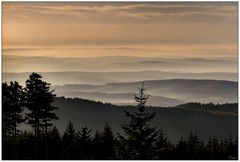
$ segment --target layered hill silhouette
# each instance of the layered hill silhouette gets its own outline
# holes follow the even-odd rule
[[[133,105],[135,104],[133,100],[134,96],[137,93],[109,93],[93,92],[89,92],[72,91],[68,92],[58,93],[68,97],[78,97],[82,98],[87,99],[104,102],[107,103],[111,103],[117,105]],[[184,103],[184,102],[185,101],[172,98],[159,96],[155,96],[151,95],[151,97],[149,100],[150,105],[153,106],[160,106],[158,105],[165,106],[175,106]]]
[[[87,58],[73,57],[46,57],[34,56],[30,57],[24,56],[3,55],[3,72],[28,72],[30,68],[31,71],[40,72],[51,72],[55,71],[59,72],[64,71],[75,71],[106,72],[110,71],[114,72],[119,71],[142,71],[146,70],[157,71],[168,71],[188,73],[193,72],[199,73],[210,72],[230,72],[237,73],[237,59],[234,57],[207,57],[209,58],[201,57],[173,58],[171,57],[167,58],[163,58],[141,57],[121,56],[91,57]],[[157,79],[164,79],[162,78],[154,78]]]
[[[147,70],[142,71],[126,71],[104,72],[92,72],[84,71],[80,72],[76,71],[60,72],[41,72],[45,80],[46,80],[54,85],[75,84],[99,84],[129,82],[134,82],[142,80],[152,80],[175,79],[209,79],[222,80],[237,81],[237,73],[227,72],[203,72],[201,73],[197,72],[195,73],[187,72],[159,71]],[[21,73],[3,73],[3,81],[7,81],[16,80],[23,84],[29,75],[31,73],[25,72]]]
[[[170,139],[170,140],[174,142],[182,136],[187,136],[190,131],[194,131],[198,133],[201,139],[208,140],[209,136],[222,138],[229,135],[236,136],[238,131],[237,130],[237,119],[238,121],[237,113],[237,109],[238,105],[236,104],[215,105],[211,104],[204,105],[195,103],[188,103],[190,104],[185,104],[174,107],[167,108],[165,107],[149,107],[145,110],[148,112],[156,112],[158,116],[154,119],[152,124],[157,127],[162,129]],[[93,130],[101,130],[105,123],[108,122],[114,130],[114,133],[122,131],[121,124],[127,122],[127,118],[124,113],[124,110],[127,110],[131,112],[136,111],[136,107],[132,106],[118,106],[105,103],[87,100],[76,98],[67,98],[61,97],[56,99],[54,105],[60,108],[56,112],[60,119],[55,123],[62,133],[65,129],[67,121],[72,121],[77,128],[81,128],[81,127],[86,125]]]
[[[144,81],[148,91],[148,92],[152,97],[153,102],[149,102],[149,106],[174,106],[178,104],[186,102],[217,103],[224,103],[237,102],[237,93],[238,86],[237,82],[230,81],[214,80],[205,80],[183,79],[172,79],[168,80],[154,80]],[[59,96],[74,97],[79,97],[87,99],[100,101],[105,102],[109,102],[117,104],[131,104],[131,99],[134,93],[136,93],[137,87],[143,82],[132,82],[128,83],[111,83],[100,85],[94,85],[72,84],[60,86],[53,86]]]

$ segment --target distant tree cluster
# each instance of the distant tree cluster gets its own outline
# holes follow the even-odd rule
[[[6,83],[2,83],[3,95],[3,115],[2,120],[3,128],[3,159],[21,159],[25,160],[30,159],[51,159],[68,160],[89,159],[108,160],[112,159],[145,160],[156,159],[154,160],[195,159],[238,159],[238,143],[237,138],[227,137],[222,141],[214,137],[209,139],[207,143],[200,140],[197,134],[190,132],[188,138],[181,137],[176,144],[172,144],[162,131],[150,126],[150,122],[154,119],[156,113],[147,113],[145,105],[149,97],[145,92],[144,83],[139,90],[139,94],[134,97],[138,104],[136,111],[132,113],[125,111],[126,116],[129,118],[129,122],[122,125],[124,135],[120,134],[114,135],[112,129],[107,122],[102,132],[94,132],[85,125],[81,130],[76,130],[72,122],[69,122],[63,135],[61,135],[56,127],[52,125],[52,120],[59,119],[54,112],[57,108],[50,105],[54,101],[55,95],[50,89],[50,84],[41,80],[41,76],[36,73],[32,73],[26,83],[26,87],[22,88],[17,82],[10,82],[10,86]],[[21,123],[32,125],[33,131],[27,131],[21,132],[18,128]]]
[[[58,119],[54,112],[57,108],[50,105],[54,102],[55,95],[50,89],[50,84],[42,80],[42,76],[36,73],[32,73],[26,81],[26,85],[23,89],[17,81],[13,82],[11,81],[9,85],[6,82],[2,84],[2,114],[3,152],[3,157],[8,157],[9,152],[12,159],[17,159],[18,157],[17,155],[19,151],[17,147],[19,141],[20,135],[18,136],[19,132],[18,127],[21,124],[25,123],[31,125],[33,128],[34,134],[33,147],[35,151],[33,155],[35,155],[37,151],[39,145],[42,143],[41,138],[44,138],[44,143],[48,143],[47,138],[50,126],[52,126],[51,120]],[[9,150],[9,146],[11,146],[11,142],[13,147]],[[47,150],[47,148],[44,149]]]
[[[229,112],[233,112],[237,114],[238,112],[238,108],[237,103],[230,103],[220,104],[206,103],[208,104],[198,103],[191,102],[189,103],[183,104],[176,106],[176,108],[180,108],[196,110],[196,109],[201,110],[209,110],[214,111]]]

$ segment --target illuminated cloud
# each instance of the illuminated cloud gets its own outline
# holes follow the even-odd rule
[[[124,54],[128,53],[134,54],[133,49],[138,49],[147,48],[149,51],[152,48],[168,51],[165,53],[159,51],[159,56],[180,52],[187,56],[197,54],[191,51],[207,49],[212,45],[211,49],[229,48],[232,50],[225,55],[233,54],[236,55],[237,39],[237,3],[233,2],[226,3],[226,2],[179,3],[165,3],[161,2],[157,3],[90,3],[57,3],[49,2],[33,3],[3,2],[3,48],[65,48],[66,56],[72,54],[67,52],[67,48],[103,48],[108,49],[123,48],[127,49]],[[91,55],[100,56],[110,52],[100,52],[92,51]],[[145,51],[145,54],[157,56],[156,52]]]

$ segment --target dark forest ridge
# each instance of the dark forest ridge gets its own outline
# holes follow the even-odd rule
[[[233,136],[237,135],[237,114],[238,104],[236,103],[215,105],[213,104],[187,103],[179,106],[168,108],[170,107],[147,107],[146,110],[148,112],[155,112],[157,113],[156,117],[153,121],[152,125],[160,128],[164,131],[171,141],[175,142],[179,138],[182,136],[187,136],[189,131],[196,131],[199,135],[199,137],[207,141],[210,136],[222,138],[231,134]],[[112,127],[115,133],[117,132],[121,132],[120,125],[128,120],[127,119],[124,114],[124,110],[127,110],[131,112],[136,111],[136,106],[120,106],[78,98],[71,98],[57,97],[53,105],[59,107],[59,111],[55,111],[61,120],[55,122],[60,131],[63,132],[66,126],[66,124],[70,119],[78,129],[82,126],[87,125],[94,130],[101,130],[105,123],[108,122]]]
[[[222,104],[204,103],[206,104],[194,102],[190,102],[188,103],[180,104],[176,106],[169,107],[159,106],[158,107],[154,106],[146,106],[146,108],[153,109],[157,108],[160,109],[175,109],[187,111],[194,111],[198,110],[203,112],[201,113],[210,113],[213,115],[218,115],[229,116],[227,115],[233,116],[237,116],[238,110],[238,103],[228,103]],[[90,100],[79,98],[66,98],[63,96],[59,97],[57,97],[55,98],[55,102],[54,104],[60,100],[65,100],[68,102],[74,101],[75,103],[80,102],[90,106],[91,105],[94,107],[100,107],[111,108],[119,108],[126,109],[124,108],[136,109],[136,103],[133,105],[123,105],[125,106],[116,105],[109,103],[105,103],[98,101]]]

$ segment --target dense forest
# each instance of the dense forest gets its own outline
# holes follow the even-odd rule
[[[180,137],[176,143],[171,142],[161,129],[151,125],[152,121],[156,116],[156,112],[151,112],[147,111],[148,108],[145,105],[150,96],[145,94],[144,83],[140,89],[138,95],[135,95],[135,100],[137,104],[133,111],[123,110],[128,121],[118,126],[123,130],[115,135],[111,127],[110,123],[106,123],[102,131],[93,130],[86,125],[80,129],[76,129],[70,120],[63,134],[60,133],[58,129],[54,124],[54,120],[61,120],[56,113],[58,109],[53,103],[56,98],[56,94],[50,88],[50,84],[42,80],[42,76],[36,73],[32,73],[26,81],[25,87],[22,87],[18,82],[2,83],[2,151],[3,159],[20,159],[27,160],[34,159],[38,160],[43,159],[119,159],[165,159],[169,160],[180,159],[238,159],[238,137],[227,136],[223,140],[216,137],[210,137],[206,142],[199,138],[198,134],[194,132],[190,132],[187,138]],[[189,103],[188,104],[180,105],[174,109],[184,109],[193,111],[197,111],[200,109],[205,111],[219,113],[230,113],[237,114],[236,105],[232,104],[217,105],[211,104]],[[26,130],[24,131],[20,128],[23,123],[32,126],[32,131]]]

